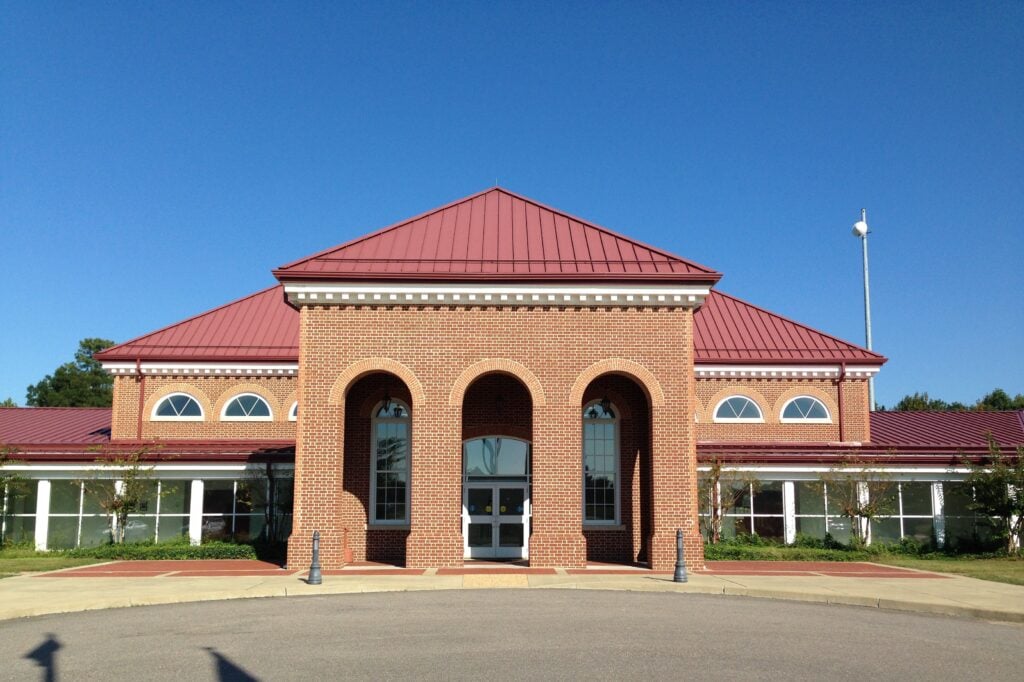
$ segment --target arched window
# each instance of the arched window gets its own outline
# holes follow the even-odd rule
[[[619,522],[619,427],[618,410],[606,399],[586,404],[583,410],[583,478],[584,524],[613,525]]]
[[[272,414],[269,404],[260,396],[250,393],[243,393],[230,400],[224,407],[221,416],[222,421],[272,421]]]
[[[173,393],[163,398],[154,408],[151,415],[151,419],[157,421],[203,421],[204,415],[201,406],[195,398],[185,393]]]
[[[763,422],[763,417],[760,407],[750,398],[741,395],[737,395],[726,398],[719,402],[713,413],[715,422],[725,422],[752,423]]]
[[[409,521],[410,469],[410,415],[408,406],[397,400],[386,398],[373,410],[371,428],[372,437],[371,492],[371,522],[379,524],[405,524]]]
[[[298,414],[298,403],[296,400],[293,404],[289,411],[288,418],[289,421],[296,421]]]
[[[814,423],[830,423],[831,419],[828,410],[820,400],[810,396],[799,396],[788,401],[784,406],[781,413],[781,421],[785,423],[791,422]]]

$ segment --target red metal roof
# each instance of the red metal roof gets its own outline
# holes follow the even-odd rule
[[[298,312],[285,302],[282,285],[278,285],[136,339],[118,345],[96,355],[101,361],[149,361],[298,362]],[[866,364],[882,364],[884,357],[782,317],[713,289],[695,316],[694,330],[696,363],[803,362],[856,362]]]
[[[66,407],[44,408],[0,408],[0,445],[22,445],[53,444],[81,445],[107,443],[110,439],[111,415],[113,411],[109,408],[74,408]]]
[[[306,281],[316,279],[376,280],[523,281],[716,282],[722,275],[710,269],[497,187],[495,187],[278,268],[274,273],[280,281]]]
[[[298,357],[298,312],[285,302],[282,286],[277,285],[138,338],[112,347],[96,355],[97,359],[103,361],[132,361],[139,359],[150,361],[215,361],[296,362]]]
[[[765,362],[834,363],[843,361],[879,365],[887,361],[883,356],[758,307],[714,289],[695,315],[694,332],[695,361],[699,363],[748,363]]]
[[[991,434],[1000,445],[1012,450],[1018,446],[1024,446],[1024,410],[1000,412],[872,412],[870,421],[872,444],[882,447],[893,446],[937,445],[959,447],[982,447],[987,445],[987,434]]]

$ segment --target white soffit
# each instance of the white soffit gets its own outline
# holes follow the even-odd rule
[[[293,305],[358,305],[381,306],[409,305],[416,306],[510,306],[515,305],[536,306],[591,307],[699,307],[710,292],[710,287],[705,285],[614,285],[610,286],[489,284],[419,284],[397,282],[392,284],[333,283],[285,283],[285,292]]]

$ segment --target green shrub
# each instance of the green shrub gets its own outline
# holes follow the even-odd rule
[[[219,559],[257,559],[257,554],[252,545],[223,542],[206,542],[200,545],[191,545],[186,537],[179,540],[157,543],[149,541],[133,543],[109,544],[93,547],[68,550],[62,553],[69,557],[92,558],[111,560],[186,560]]]

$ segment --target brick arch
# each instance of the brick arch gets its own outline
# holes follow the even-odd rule
[[[624,374],[638,382],[648,395],[652,407],[659,407],[664,406],[665,400],[664,392],[659,382],[652,372],[645,367],[633,361],[621,358],[610,358],[595,363],[584,370],[577,378],[571,389],[569,397],[570,404],[577,405],[582,405],[584,395],[587,388],[592,381],[605,374]]]
[[[797,384],[780,395],[773,406],[772,419],[775,422],[781,422],[781,417],[782,409],[788,401],[796,397],[805,395],[819,400],[827,407],[831,419],[829,423],[836,424],[840,421],[838,406],[835,400],[825,392],[813,386]]]
[[[531,395],[534,407],[546,406],[546,396],[539,379],[526,367],[520,363],[509,359],[487,359],[476,362],[465,369],[455,381],[449,396],[449,406],[461,408],[467,388],[478,378],[488,373],[501,373],[510,375],[518,379],[524,384]]]
[[[771,402],[767,400],[761,392],[749,384],[738,383],[734,385],[729,385],[721,389],[712,396],[705,405],[701,405],[702,421],[708,423],[714,423],[714,411],[719,402],[729,397],[736,396],[743,396],[752,399],[761,411],[765,423],[777,423],[778,419],[774,417],[771,409]]]
[[[405,383],[411,394],[414,410],[416,406],[425,404],[425,393],[421,383],[414,373],[406,366],[396,361],[386,358],[369,358],[353,363],[344,369],[336,379],[329,393],[328,404],[338,406],[342,405],[349,386],[356,380],[367,374],[377,372],[386,372],[395,375]]]
[[[282,420],[282,407],[277,399],[263,385],[249,381],[241,381],[225,386],[214,404],[214,419],[219,420],[222,411],[227,403],[239,394],[248,393],[257,395],[266,401],[272,412],[273,421],[287,421],[287,407]]]
[[[196,386],[185,382],[172,382],[174,383],[163,384],[146,400],[143,410],[143,417],[145,421],[151,421],[152,411],[158,402],[172,393],[186,393],[198,401],[203,411],[205,421],[218,421],[219,415],[213,411],[213,405],[207,394]]]

